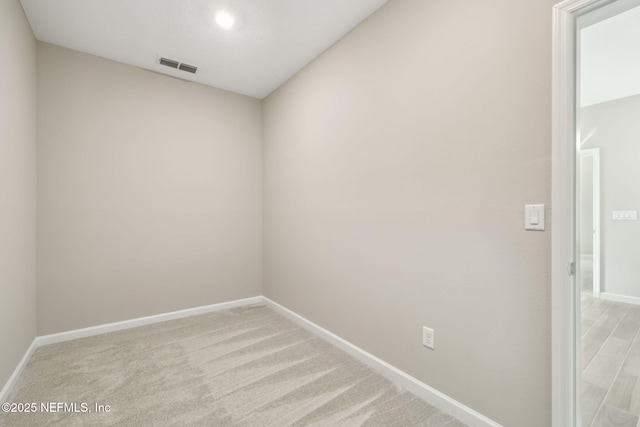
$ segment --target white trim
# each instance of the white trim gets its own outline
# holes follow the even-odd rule
[[[552,123],[552,316],[552,427],[574,427],[578,425],[580,414],[578,410],[579,363],[577,363],[579,328],[578,292],[574,275],[567,275],[567,267],[576,261],[576,182],[576,153],[579,147],[576,125],[577,84],[576,71],[577,43],[576,20],[578,16],[596,8],[600,5],[610,3],[612,0],[566,0],[553,7]]]
[[[37,347],[42,346],[106,333],[172,320],[201,314],[214,312],[254,304],[259,304],[263,302],[262,296],[254,297],[188,309],[133,319],[64,332],[36,337]]]
[[[593,197],[593,220],[595,225],[594,230],[594,239],[593,243],[594,247],[594,266],[593,271],[594,279],[594,296],[599,297],[601,293],[601,222],[600,179],[600,148],[596,148],[588,151],[593,151],[593,186],[594,190]]]
[[[0,403],[7,402],[11,391],[35,351],[39,345],[37,343],[37,339],[38,338],[34,339],[19,363],[10,377],[0,392]]]
[[[552,125],[552,316],[552,427],[576,427],[576,408],[575,341],[576,337],[573,302],[575,298],[572,277],[567,275],[567,266],[576,261],[570,243],[574,232],[573,215],[573,178],[574,162],[571,154],[572,148],[570,143],[574,138],[575,108],[574,64],[575,23],[572,12],[575,1],[568,1],[555,6],[553,10],[553,44]]]
[[[622,302],[631,304],[640,305],[640,297],[635,297],[603,292],[600,294],[600,298],[603,299],[618,302]]]
[[[395,383],[400,385],[419,396],[443,411],[450,414],[471,427],[501,427],[500,425],[483,415],[420,381],[395,367],[338,336],[268,298],[263,297],[264,303],[269,307],[292,320],[306,329],[330,342],[330,343],[354,357]]]
[[[600,269],[601,258],[600,237],[601,233],[600,212],[600,148],[593,148],[591,149],[584,149],[579,151],[580,159],[584,158],[591,157],[593,170],[592,177],[592,191],[593,201],[592,199],[593,225],[592,243],[593,253],[592,257],[593,273],[593,296],[599,299],[601,291],[601,276]],[[582,272],[581,268],[578,264],[577,272]],[[577,191],[578,197],[582,191]],[[583,283],[580,279],[579,283]]]

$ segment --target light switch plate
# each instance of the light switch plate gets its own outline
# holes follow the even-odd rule
[[[612,218],[612,220],[617,221],[633,221],[637,220],[637,211],[613,211]]]
[[[545,219],[544,204],[537,204],[533,205],[525,205],[525,229],[530,230],[543,231],[545,228]]]

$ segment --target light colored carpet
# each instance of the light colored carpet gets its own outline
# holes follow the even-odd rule
[[[264,306],[251,306],[207,314],[41,347],[36,351],[13,390],[10,402],[37,403],[37,413],[0,413],[0,426],[10,426],[321,426],[403,426],[464,427],[463,423],[437,409],[406,390],[400,388],[347,354]],[[43,413],[40,407],[41,402],[76,403],[76,412]],[[110,412],[95,413],[95,403],[110,406]]]

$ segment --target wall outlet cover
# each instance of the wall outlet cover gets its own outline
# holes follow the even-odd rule
[[[423,345],[429,348],[434,349],[434,330],[430,328],[423,326]]]

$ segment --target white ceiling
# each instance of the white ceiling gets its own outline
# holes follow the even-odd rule
[[[603,20],[597,16],[593,18],[597,22],[582,29],[580,33],[580,106],[587,106],[630,96],[640,94],[640,7],[636,6],[631,9]],[[617,3],[639,3],[635,0],[630,1],[620,1]]]
[[[261,99],[278,87],[388,1],[386,0],[100,0],[20,0],[37,39],[46,42],[177,77]],[[160,56],[197,66],[196,75],[157,64]],[[226,11],[235,17],[235,25],[229,29],[221,28],[214,19],[218,11]]]

